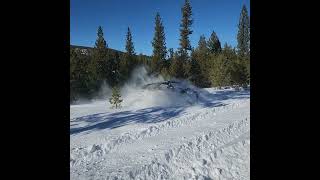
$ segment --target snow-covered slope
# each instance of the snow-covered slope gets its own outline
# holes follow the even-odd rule
[[[108,100],[96,101],[91,103],[71,106],[70,123],[71,152],[70,157],[71,179],[250,179],[250,95],[249,91],[236,91],[232,89],[223,90],[207,89],[201,89],[199,102],[195,104],[190,104],[182,97],[162,91],[147,91],[136,90],[125,95],[122,110],[110,110]]]

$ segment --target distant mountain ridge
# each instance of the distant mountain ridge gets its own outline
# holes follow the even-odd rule
[[[89,51],[92,51],[93,49],[93,47],[89,47],[76,45],[70,45],[70,48],[73,49],[78,49],[82,52],[80,53],[87,54],[88,56]],[[121,55],[125,53],[125,52],[117,50],[111,48],[107,48],[109,51],[110,49],[110,51],[115,53],[116,52],[120,54],[118,55]],[[142,54],[137,54],[137,56],[142,55],[144,57],[150,58],[152,57]]]
[[[93,47],[89,47],[76,45],[70,45],[70,48],[75,49],[80,49],[82,53],[85,53],[86,54],[93,49]],[[117,50],[109,48],[106,48],[112,52],[116,52],[120,54],[123,54],[124,52]]]

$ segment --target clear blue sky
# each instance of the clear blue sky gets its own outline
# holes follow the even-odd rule
[[[154,19],[156,12],[159,12],[162,19],[165,30],[167,48],[174,48],[175,51],[179,46],[179,27],[181,20],[181,8],[184,4],[184,0],[71,0],[70,21],[70,40],[72,45],[79,45],[93,47],[97,36],[97,29],[100,24],[103,28],[104,34],[108,47],[119,50],[124,51],[125,47],[125,37],[128,25],[132,33],[136,54],[142,53],[148,55],[152,55],[152,47],[151,43],[154,33]],[[213,29],[217,34],[223,46],[225,42],[233,46],[236,46],[237,25],[239,20],[240,12],[243,4],[245,4],[250,14],[250,0],[190,0],[192,8],[194,22],[191,28],[194,33],[190,35],[191,45],[195,48],[201,34],[204,34],[207,40]]]

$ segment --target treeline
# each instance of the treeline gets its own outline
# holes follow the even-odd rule
[[[70,100],[71,102],[81,97],[89,99],[98,95],[97,93],[102,84],[105,82],[111,87],[120,86],[130,78],[130,75],[133,69],[138,66],[143,64],[145,65],[149,65],[150,57],[140,54],[136,55],[133,44],[131,32],[129,27],[126,36],[126,52],[124,53],[108,49],[108,46],[104,38],[103,31],[102,27],[100,26],[97,33],[97,39],[95,45],[93,49],[88,50],[88,53],[83,53],[80,48],[70,48]]]
[[[230,85],[246,85],[250,83],[250,28],[248,12],[244,5],[241,11],[238,27],[237,42],[237,47],[233,48],[226,43],[222,48],[219,38],[213,30],[207,41],[205,36],[200,36],[197,48],[190,45],[189,35],[193,32],[191,28],[193,22],[192,15],[192,9],[189,0],[185,0],[184,6],[182,8],[182,19],[180,25],[180,40],[179,47],[176,52],[171,48],[167,49],[165,39],[164,27],[159,12],[155,17],[155,26],[154,37],[152,41],[153,53],[150,58],[141,54],[136,56],[133,42],[133,38],[129,26],[126,35],[125,53],[108,50],[108,46],[104,38],[102,27],[98,28],[96,43],[89,56],[81,53],[78,49],[70,49],[70,102],[80,97],[91,98],[99,91],[99,88],[104,81],[111,87],[122,86],[130,77],[131,73],[134,68],[140,65],[146,65],[150,74],[162,75],[166,79],[176,78],[181,79],[188,79],[195,85],[199,87],[218,87]]]

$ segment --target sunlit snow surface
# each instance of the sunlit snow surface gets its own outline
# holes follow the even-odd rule
[[[121,110],[110,109],[107,96],[103,99],[76,105],[71,105],[70,120],[70,179],[196,179],[250,179],[250,90],[242,90],[238,91],[234,89],[217,90],[213,88],[205,89],[198,89],[199,99],[196,103],[188,97],[171,91],[161,90],[146,90],[132,85],[122,88],[123,101]],[[150,80],[144,78],[144,81],[149,82]]]

